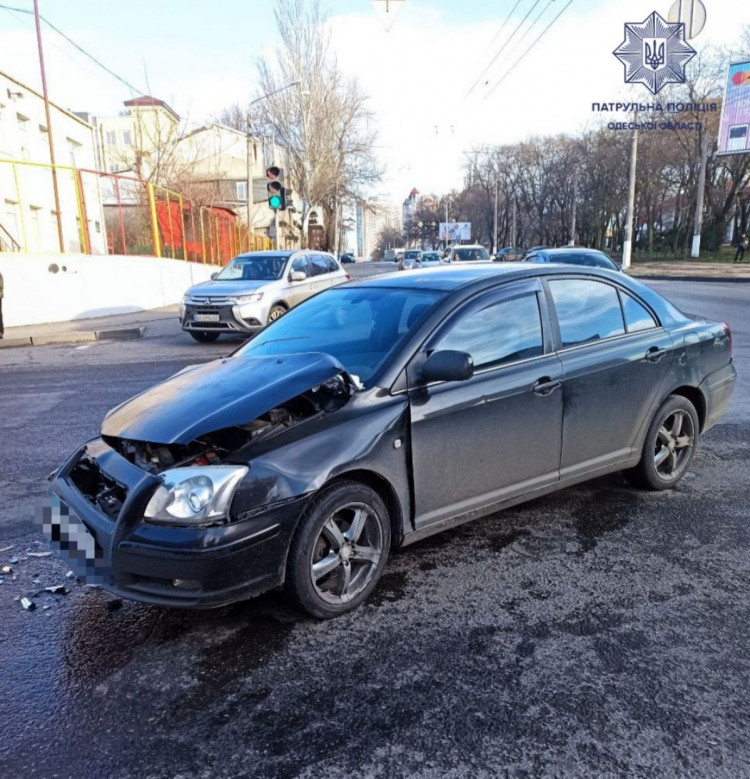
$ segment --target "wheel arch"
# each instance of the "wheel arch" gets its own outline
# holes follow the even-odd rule
[[[684,397],[692,403],[695,408],[698,415],[699,425],[699,432],[702,432],[705,424],[707,413],[707,401],[701,389],[695,386],[687,385],[683,385],[674,389],[664,398],[663,402],[671,395],[676,395]]]
[[[404,537],[403,526],[403,509],[397,493],[393,486],[386,478],[372,470],[362,469],[355,469],[338,473],[321,487],[322,489],[336,483],[346,481],[357,481],[373,489],[385,503],[388,510],[391,522],[391,544],[393,548],[400,546]]]
[[[285,300],[281,299],[273,302],[269,308],[269,312],[274,306],[279,306],[283,307],[287,311],[289,311],[291,307]]]

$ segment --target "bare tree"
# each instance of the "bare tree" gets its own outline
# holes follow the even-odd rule
[[[378,180],[381,174],[372,151],[375,135],[373,117],[367,107],[367,99],[357,81],[343,75],[331,50],[330,40],[319,0],[284,0],[277,2],[275,14],[281,42],[273,61],[260,60],[258,64],[261,91],[270,97],[260,104],[259,126],[273,133],[276,141],[285,151],[285,165],[303,200],[303,233],[307,231],[307,220],[311,206],[319,205],[324,211],[328,247],[333,247],[339,203],[344,199],[361,196],[364,188]],[[299,86],[288,89],[283,88],[296,82]]]

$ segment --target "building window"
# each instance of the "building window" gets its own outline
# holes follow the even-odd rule
[[[239,201],[247,201],[247,182],[243,181],[238,181],[240,182],[236,182],[236,199]]]
[[[105,133],[106,143],[108,145],[116,145],[116,135],[115,131],[108,131]]]
[[[81,144],[77,142],[70,138],[67,138],[68,147],[69,153],[70,165],[74,168],[78,166],[78,159],[79,151],[81,148]]]
[[[21,114],[17,112],[17,117],[19,129],[22,132],[27,132],[28,130],[29,119]]]
[[[123,145],[132,145],[132,136],[130,130],[125,130],[122,134],[122,139]]]

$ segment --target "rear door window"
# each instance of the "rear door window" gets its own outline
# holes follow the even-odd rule
[[[311,270],[310,275],[315,276],[323,275],[329,272],[325,256],[315,254],[309,257],[309,262]]]
[[[560,331],[562,349],[600,340],[626,333],[617,290],[613,286],[594,280],[573,278],[552,280],[548,282],[557,314]]]

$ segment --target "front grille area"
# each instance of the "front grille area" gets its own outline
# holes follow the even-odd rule
[[[194,295],[185,301],[187,304],[201,306],[207,305],[212,306],[218,306],[233,305],[234,303],[232,299],[226,295],[222,296],[208,296]]]
[[[104,474],[93,459],[84,455],[71,470],[70,479],[76,487],[90,503],[96,507],[112,520],[116,519],[127,496],[127,489]]]

